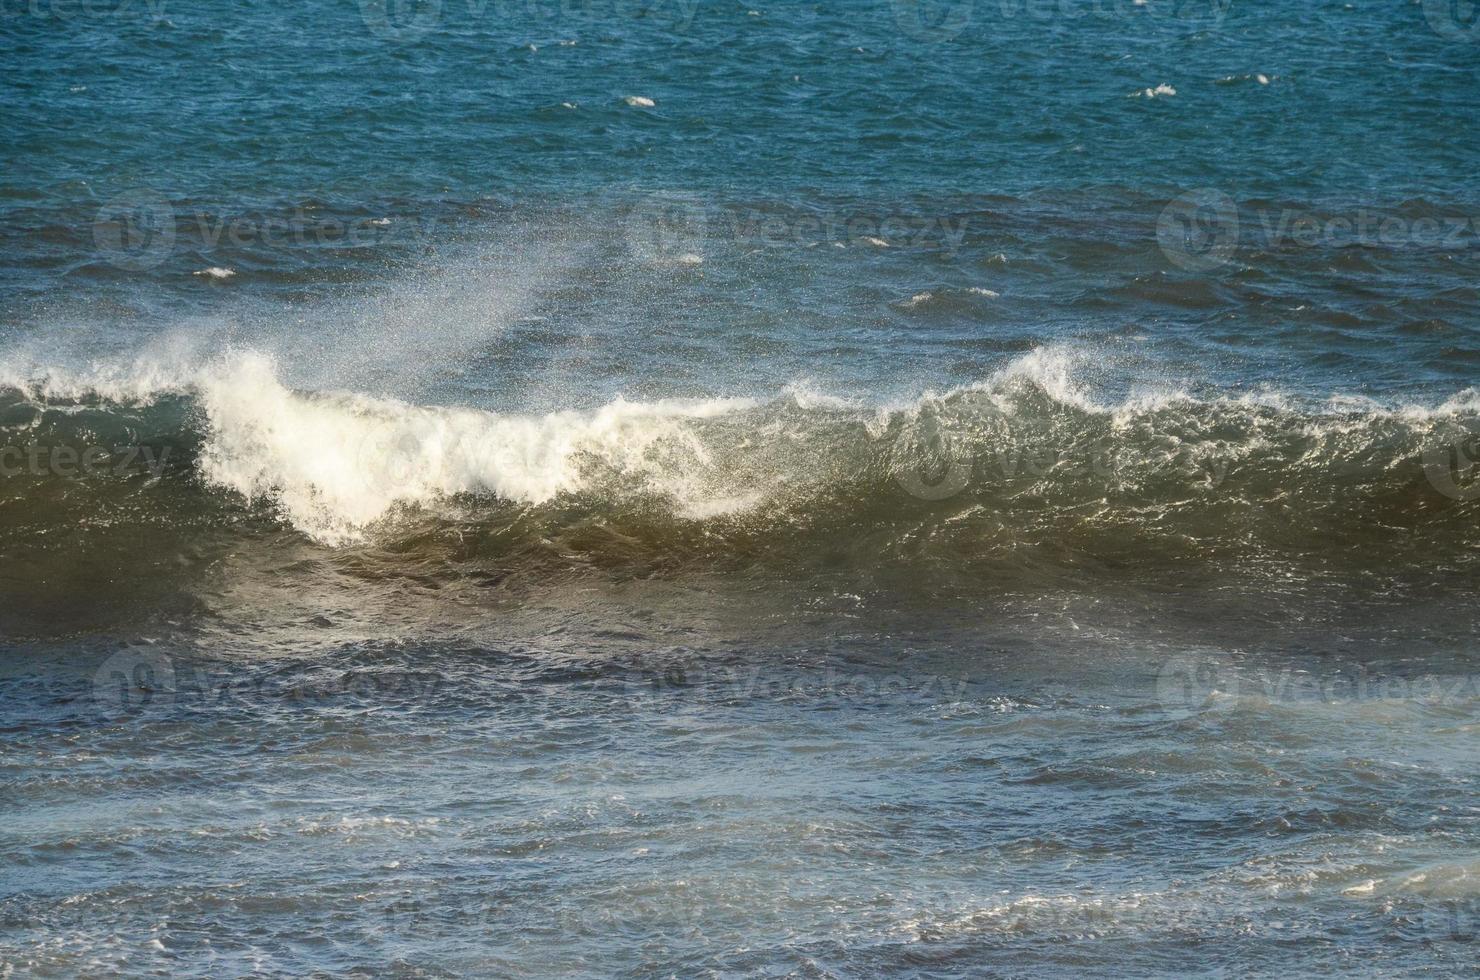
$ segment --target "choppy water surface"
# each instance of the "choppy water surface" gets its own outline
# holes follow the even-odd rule
[[[0,975],[915,975],[1464,974],[1480,924],[1476,742],[1480,257],[1479,28],[1452,4],[1222,3],[386,4],[317,1],[293,6],[0,4],[7,88],[0,176],[0,850]]]

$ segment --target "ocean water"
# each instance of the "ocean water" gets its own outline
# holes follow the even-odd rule
[[[0,207],[0,976],[913,976],[1472,975],[1480,920],[1478,588],[1480,584],[1480,25],[1468,4],[1242,0],[850,0],[827,4],[651,0],[304,0],[300,3],[2,0]]]

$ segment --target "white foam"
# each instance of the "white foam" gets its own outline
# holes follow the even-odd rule
[[[1076,375],[1088,357],[1088,353],[1061,346],[1039,347],[1017,358],[996,372],[986,381],[967,386],[968,390],[986,391],[992,393],[1002,407],[1007,407],[1005,396],[1016,386],[1026,382],[1040,388],[1054,401],[1073,406],[1085,411],[1104,412],[1111,411],[1115,407],[1097,404]]]
[[[1470,859],[1449,863],[1432,864],[1412,872],[1393,884],[1393,890],[1399,893],[1414,894],[1436,899],[1467,900],[1480,896],[1480,859]]]
[[[864,405],[856,399],[838,396],[818,391],[807,381],[798,381],[783,387],[783,395],[789,396],[797,407],[803,411],[812,410],[835,411],[863,409]]]
[[[1480,414],[1480,389],[1471,387],[1457,393],[1433,408],[1410,404],[1402,405],[1393,410],[1394,414],[1412,421],[1427,421],[1439,418]]]
[[[629,106],[634,107],[650,108],[655,106],[655,101],[649,97],[630,95],[624,98],[624,102]]]
[[[186,393],[191,389],[200,359],[197,340],[189,334],[172,334],[148,343],[137,354],[113,359],[88,360],[63,366],[51,364],[25,350],[12,351],[0,364],[0,385],[21,391],[31,398],[44,401],[71,400],[94,397],[124,405],[148,405],[167,395]]]
[[[268,357],[249,353],[214,366],[200,381],[200,398],[211,428],[200,462],[206,480],[252,499],[271,499],[293,524],[323,542],[342,543],[359,538],[366,527],[389,515],[398,504],[431,505],[459,493],[479,493],[527,504],[542,504],[561,494],[587,489],[598,475],[627,476],[695,513],[722,512],[741,506],[743,495],[708,496],[704,480],[713,464],[687,423],[752,407],[747,399],[669,400],[641,403],[617,400],[592,412],[561,411],[542,416],[501,415],[474,409],[424,407],[351,393],[299,393],[282,386]]]
[[[1228,75],[1218,79],[1217,84],[1226,85],[1242,82],[1255,82],[1260,85],[1266,85],[1270,84],[1271,78],[1263,73],[1250,73],[1252,74],[1232,75]]]
[[[191,395],[205,418],[199,465],[204,480],[250,499],[270,501],[291,524],[326,544],[350,543],[404,506],[436,509],[458,494],[490,495],[526,505],[544,504],[564,494],[636,492],[667,500],[676,515],[700,520],[754,509],[772,494],[799,490],[822,470],[797,465],[798,458],[815,461],[816,447],[803,442],[816,428],[783,413],[854,413],[875,438],[897,417],[944,410],[964,395],[988,400],[1007,414],[1040,411],[1044,400],[1129,424],[1178,404],[1224,406],[1250,421],[1240,439],[1208,444],[1226,454],[1247,455],[1266,443],[1265,424],[1281,430],[1293,423],[1326,440],[1369,427],[1376,418],[1423,426],[1443,417],[1480,415],[1480,392],[1469,388],[1436,405],[1384,404],[1365,397],[1333,396],[1324,403],[1271,391],[1200,401],[1174,385],[1144,383],[1125,397],[1098,396],[1091,384],[1104,364],[1105,351],[1071,345],[1046,346],[1022,355],[978,383],[883,404],[835,397],[803,384],[786,387],[756,430],[748,420],[711,428],[704,422],[760,408],[763,402],[746,398],[670,399],[636,403],[619,398],[596,409],[508,415],[469,407],[437,407],[355,392],[295,389],[285,379],[274,356],[251,350],[201,356],[209,340],[176,334],[129,357],[46,368],[16,352],[0,363],[0,383],[45,401],[99,398],[126,404],[146,404],[166,395]]]
[[[900,304],[905,308],[914,308],[937,299],[933,291],[923,291],[912,296]],[[1000,294],[992,290],[975,286],[963,289],[966,294],[986,298],[1000,298]]]
[[[237,273],[232,269],[224,267],[211,267],[195,271],[192,275],[206,277],[218,280],[223,280],[234,277]]]
[[[765,496],[757,491],[729,497],[700,498],[682,502],[678,510],[679,515],[690,520],[706,520],[743,513],[752,510],[763,502]]]

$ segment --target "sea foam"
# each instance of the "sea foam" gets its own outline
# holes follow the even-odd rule
[[[768,398],[726,397],[634,401],[619,397],[600,407],[533,413],[496,412],[477,407],[423,405],[385,395],[290,386],[275,356],[251,349],[202,355],[185,340],[155,345],[136,357],[60,370],[14,360],[0,364],[0,384],[55,412],[95,401],[144,406],[169,395],[187,398],[199,421],[198,474],[209,485],[273,507],[293,526],[326,545],[350,544],[404,507],[436,511],[464,495],[484,496],[531,507],[582,494],[608,508],[639,501],[662,502],[673,516],[697,521],[752,511],[774,502],[805,507],[828,489],[916,465],[912,446],[940,429],[967,458],[990,458],[1023,446],[1103,449],[1106,439],[1125,460],[1124,479],[1155,478],[1157,458],[1217,459],[1221,465],[1298,466],[1318,457],[1335,472],[1347,461],[1393,452],[1393,466],[1412,455],[1435,426],[1480,415],[1480,394],[1469,388],[1436,405],[1384,404],[1368,398],[1332,395],[1324,401],[1272,392],[1199,399],[1175,384],[1097,385],[1105,368],[1103,352],[1063,345],[1043,347],[1018,357],[977,382],[889,402],[837,398],[803,384],[787,386]]]

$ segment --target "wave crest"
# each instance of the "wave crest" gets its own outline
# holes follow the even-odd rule
[[[1095,397],[1082,378],[1085,361],[1061,349],[1031,351],[980,383],[882,408],[792,388],[768,400],[732,397],[613,402],[592,410],[508,415],[469,407],[426,406],[355,392],[294,390],[284,383],[271,356],[244,350],[172,371],[144,362],[74,374],[47,371],[11,382],[39,412],[64,412],[90,399],[95,411],[168,397],[183,399],[195,427],[194,471],[207,485],[271,505],[292,525],[327,545],[348,544],[405,508],[437,512],[457,502],[489,497],[529,509],[577,504],[590,512],[651,512],[690,522],[767,514],[784,524],[887,521],[945,506],[946,515],[985,506],[1000,520],[1029,527],[1075,520],[1158,526],[1199,513],[1232,534],[1237,510],[1269,524],[1293,506],[1312,519],[1366,502],[1393,513],[1480,498],[1480,483],[1471,480],[1480,397],[1468,390],[1435,407],[1383,406],[1365,399],[1335,398],[1315,407],[1279,395],[1201,400],[1180,390],[1134,391],[1114,402]]]

